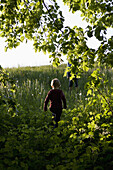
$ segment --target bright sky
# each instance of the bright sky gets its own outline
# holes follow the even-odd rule
[[[33,48],[33,43],[32,41],[28,41],[28,43],[21,43],[15,50],[14,47],[11,51],[9,48],[7,52],[4,51],[5,44],[6,46],[5,40],[4,38],[0,38],[0,64],[3,68],[10,67],[27,66],[35,66],[46,65],[50,64],[50,60],[48,55],[44,55],[42,52],[38,53],[39,52],[35,53],[35,51]],[[79,11],[74,14],[68,12],[68,7],[63,5],[61,2],[61,0],[57,0],[61,3],[61,8],[63,12],[63,15],[67,17],[64,18],[66,19],[64,24],[72,27],[76,25],[80,27],[84,28],[88,25],[87,24],[84,20],[83,22],[81,16],[80,18],[80,13]],[[99,46],[99,42],[95,39],[97,38],[90,38],[88,42],[88,46],[93,47],[91,48],[96,48]],[[109,29],[108,32],[108,37],[110,37],[110,35],[113,35],[113,29]],[[63,57],[64,62],[66,63],[66,59],[67,58]]]

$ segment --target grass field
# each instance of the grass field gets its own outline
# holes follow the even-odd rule
[[[30,67],[22,68],[20,68],[6,69],[10,72],[10,76],[14,78],[12,79],[16,79],[16,84],[17,88],[16,97],[17,101],[25,108],[28,110],[38,110],[43,109],[44,100],[47,94],[47,93],[51,88],[50,84],[52,79],[57,77],[60,80],[61,84],[61,88],[66,96],[68,108],[70,109],[74,108],[77,104],[77,99],[79,102],[83,99],[85,103],[86,98],[85,100],[86,91],[84,90],[84,86],[87,80],[87,74],[82,76],[79,80],[79,86],[77,90],[77,94],[79,95],[76,95],[76,90],[73,86],[71,97],[69,94],[68,85],[69,83],[67,77],[64,77],[64,73],[65,71],[66,65],[63,65],[55,69],[53,66]]]
[[[113,91],[112,84],[113,86],[112,70],[101,70],[102,74],[101,77],[93,79],[86,90],[85,85],[88,81],[88,77],[93,72],[83,73],[79,79],[77,92],[73,85],[71,97],[68,90],[68,79],[64,75],[66,65],[62,65],[57,68],[50,66],[14,68],[8,69],[9,75],[14,81],[17,89],[12,93],[13,97],[17,104],[15,115],[11,116],[5,113],[5,109],[1,114],[0,127],[1,134],[0,139],[0,169],[3,170],[51,170],[102,170],[112,169],[113,163],[112,159],[113,157],[113,121],[112,117],[113,99]],[[48,112],[43,112],[44,101],[48,92],[51,88],[50,84],[52,79],[56,77],[61,81],[61,88],[65,95],[67,103],[67,109],[64,108],[58,128],[53,130],[51,123],[51,113],[48,106]],[[9,85],[7,84],[8,87],[4,91],[5,95],[7,94],[9,101],[10,95]],[[96,76],[97,72],[91,76]]]

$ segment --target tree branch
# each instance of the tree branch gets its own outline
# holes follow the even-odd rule
[[[99,88],[98,91],[100,94],[104,99],[108,105],[111,112],[112,112],[112,117],[113,115],[113,111],[111,107],[110,102],[104,97],[106,96],[102,96],[104,95],[100,92]]]
[[[48,9],[48,8],[45,3],[44,0],[42,0],[43,6],[44,4],[44,6],[47,10],[49,14],[51,19],[53,20],[55,27],[63,33],[64,32],[60,29],[59,29],[58,25],[55,24],[55,21]],[[41,0],[40,0],[40,1],[41,1]]]

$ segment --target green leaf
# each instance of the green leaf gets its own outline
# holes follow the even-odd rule
[[[21,36],[20,39],[23,43],[24,40],[24,36]]]
[[[6,47],[5,47],[4,50],[6,53],[8,48]]]
[[[90,39],[93,35],[93,31],[88,31],[87,34]]]
[[[90,88],[87,92],[87,95],[91,94],[90,95],[92,94],[92,90]]]

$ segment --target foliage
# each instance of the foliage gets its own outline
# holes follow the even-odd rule
[[[113,165],[112,159],[113,155],[113,124],[112,111],[113,107],[112,103],[113,99],[112,92],[113,94],[112,83],[113,85],[112,76],[112,70],[102,70],[99,74],[99,71],[96,67],[93,73],[91,69],[88,73],[82,74],[82,78],[79,81],[78,94],[76,95],[74,87],[72,90],[72,95],[69,97],[68,88],[68,80],[63,75],[66,65],[63,65],[57,68],[53,68],[52,66],[42,67],[34,67],[7,69],[9,73],[10,79],[15,79],[16,91],[15,98],[20,104],[18,107],[18,114],[14,116],[11,116],[4,111],[2,112],[5,116],[1,118],[0,129],[1,134],[0,139],[0,169],[3,170],[7,169],[10,170],[26,170],[30,169],[37,170],[37,168],[41,170],[45,169],[49,170],[53,169],[58,170],[76,169],[80,170],[91,169],[105,169],[103,170],[111,169]],[[60,122],[58,128],[54,129],[51,120],[51,114],[49,110],[45,113],[43,110],[43,102],[47,93],[50,88],[50,82],[53,77],[58,77],[61,82],[61,87],[67,99],[67,110],[63,110]],[[87,89],[83,86],[87,83]],[[96,93],[98,89],[100,93]]]
[[[68,6],[70,11],[74,13],[78,10],[80,10],[82,14],[81,15],[88,23],[88,27],[84,30],[76,25],[72,28],[68,26],[64,26],[64,22],[65,18],[64,18],[61,10],[57,0],[46,1],[42,0],[9,0],[11,1],[5,0],[0,0],[0,36],[6,38],[7,46],[6,44],[5,50],[15,48],[23,41],[32,40],[34,41],[34,48],[36,52],[42,50],[44,53],[49,52],[53,60],[53,64],[59,65],[62,60],[61,57],[63,55],[67,56],[67,59],[73,63],[73,60],[77,61],[74,66],[76,69],[75,71],[79,70],[79,72],[83,70],[87,71],[90,67],[94,66],[95,60],[98,56],[98,62],[103,63],[107,65],[113,66],[113,59],[112,61],[113,51],[112,47],[113,45],[113,39],[112,35],[108,40],[107,37],[107,28],[113,28],[113,7],[112,0],[99,0],[101,1],[96,0],[92,1],[93,0],[63,0],[64,4]],[[94,36],[101,42],[100,46],[96,49],[89,48],[87,45],[87,39]]]
[[[9,77],[9,73],[5,72],[7,71],[1,68],[0,69],[0,116],[4,115],[2,114],[4,113],[8,114],[12,116],[14,116],[16,113],[16,108],[17,104],[15,99],[15,95],[14,95],[16,91],[16,89],[15,84],[13,79]]]
[[[112,169],[113,163],[113,91],[112,70],[109,68],[113,66],[113,35],[107,40],[107,28],[113,28],[113,5],[112,0],[63,0],[64,4],[68,6],[70,11],[75,12],[80,9],[83,18],[89,23],[85,30],[75,25],[72,29],[68,26],[64,26],[64,19],[57,0],[46,1],[42,0],[0,0],[0,36],[6,38],[6,43],[5,50],[15,48],[23,41],[34,40],[34,50],[37,51],[49,52],[50,56],[53,60],[53,65],[57,65],[58,68],[49,67],[31,68],[21,68],[8,70],[8,73],[0,67],[0,133],[0,169],[17,170],[39,169],[40,170],[45,169],[49,170],[53,169],[57,170],[61,169],[62,170],[72,169],[83,170]],[[58,128],[54,129],[51,123],[51,114],[48,110],[47,114],[43,112],[43,103],[46,95],[50,87],[50,82],[53,77],[57,77],[61,80],[62,88],[66,96],[68,109],[63,111],[61,119]],[[78,76],[80,76],[79,83],[78,93],[73,90],[71,96],[69,96],[68,89],[68,80],[63,75],[66,66],[59,66],[62,59],[62,55],[65,55],[70,63],[72,64],[71,69],[72,74],[78,72]],[[87,45],[87,39],[95,36],[100,42],[100,46],[96,49],[89,48]],[[94,67],[96,63],[98,67]]]

